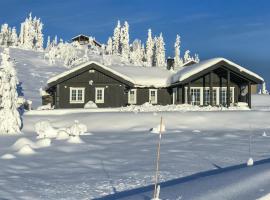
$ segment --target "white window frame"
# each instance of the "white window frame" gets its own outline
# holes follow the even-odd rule
[[[81,87],[70,87],[70,98],[69,100],[71,104],[81,104],[85,102],[85,88]],[[82,92],[82,100],[78,100],[78,91],[81,90]],[[72,91],[76,90],[74,91],[76,91],[76,100],[72,100]]]
[[[128,103],[131,104],[136,104],[137,102],[137,89],[131,89],[130,91],[129,89],[128,96]],[[131,91],[134,92],[134,101],[131,100],[131,94],[130,93]]]
[[[149,89],[149,103],[153,104],[157,104],[158,100],[158,90],[156,89]],[[154,91],[155,93],[155,101],[151,101],[151,92]]]
[[[190,89],[200,89],[200,105],[203,105],[204,93],[204,87],[190,87]],[[220,87],[213,87],[213,90],[216,90],[216,105],[220,105],[221,104],[220,99]],[[231,97],[232,101],[231,103],[233,104],[234,103],[235,91],[235,87],[230,87],[230,90],[232,93]],[[187,98],[188,93],[187,90],[188,92],[188,87],[185,87],[185,101],[186,105],[188,103]],[[226,87],[221,87],[222,90],[224,90],[228,88]],[[205,89],[210,89],[209,87],[205,87]],[[227,89],[226,91],[227,94]]]
[[[103,87],[96,87],[95,90],[95,103],[104,103],[104,92],[105,88]],[[101,90],[102,92],[102,99],[98,99],[97,96],[98,98],[98,90]]]

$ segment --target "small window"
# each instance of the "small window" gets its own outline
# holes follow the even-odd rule
[[[104,88],[95,88],[95,103],[104,103]]]
[[[70,87],[70,103],[84,103],[85,89],[86,88],[82,88]]]
[[[152,104],[157,104],[157,89],[150,89],[149,92],[149,102]]]
[[[136,104],[137,102],[137,93],[136,95],[137,91],[136,89],[131,89],[130,91],[129,89],[128,96],[128,103],[131,104]]]

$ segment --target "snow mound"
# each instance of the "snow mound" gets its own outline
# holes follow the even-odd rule
[[[32,148],[36,148],[36,144],[32,141],[26,138],[19,138],[12,146],[13,149],[16,150],[20,150],[22,147],[27,145],[31,147]]]
[[[165,126],[163,123],[160,128],[160,125],[158,125],[158,126],[151,129],[150,128],[152,134],[153,133],[159,134],[160,130],[161,132],[165,132],[166,131]]]
[[[265,131],[264,131],[262,135],[264,137],[268,137]]]
[[[154,117],[156,114],[154,113],[159,112],[172,112],[179,111],[183,112],[192,111],[204,111],[202,112],[209,111],[223,111],[246,110],[250,110],[248,106],[244,103],[244,105],[240,104],[236,104],[235,106],[228,107],[230,108],[219,106],[221,107],[213,106],[206,106],[202,107],[188,104],[166,105],[153,105],[147,102],[141,105],[130,105],[126,107],[122,107],[118,110],[121,112],[135,112],[133,113],[142,112],[153,112]]]
[[[43,110],[52,110],[53,108],[51,104],[50,103],[46,105],[44,105],[37,107],[37,110],[40,110],[38,111]]]
[[[36,153],[31,147],[30,145],[24,145],[22,148],[21,147],[17,153],[21,155],[31,155]]]
[[[17,158],[12,154],[5,154],[1,156],[1,159],[12,159]]]
[[[69,132],[68,134],[67,130],[59,130],[57,134],[57,135],[56,139],[59,140],[65,140],[69,139]]]
[[[35,124],[35,131],[37,132],[38,136],[37,138],[55,138],[57,135],[57,130],[52,127],[49,121],[40,121]]]
[[[92,101],[88,101],[84,106],[85,109],[90,109],[97,108],[97,105]]]
[[[198,130],[194,130],[191,132],[196,133],[200,133],[202,131]]]
[[[250,157],[247,162],[247,166],[253,166],[254,163],[253,158]]]
[[[67,142],[69,143],[78,144],[84,143],[83,139],[82,141],[81,139],[78,135],[76,136],[70,136]]]
[[[70,128],[70,135],[74,135],[76,136],[84,134],[87,130],[87,126],[85,124],[79,123],[76,119],[75,122]]]
[[[43,138],[45,139],[41,139],[36,142],[36,147],[38,148],[42,148],[51,146],[51,139],[47,138]]]

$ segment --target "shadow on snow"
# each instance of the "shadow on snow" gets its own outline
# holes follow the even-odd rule
[[[248,168],[246,164],[245,162],[245,164],[241,164],[233,166],[222,168],[214,164],[213,165],[217,167],[217,169],[201,172],[188,176],[180,178],[167,181],[160,183],[161,188],[166,189],[164,188],[174,186],[176,185],[194,180],[205,177],[219,174],[245,168]],[[130,198],[135,196],[140,199],[144,200],[148,200],[152,199],[152,194],[154,189],[154,185],[148,185],[150,186],[146,186],[134,189],[124,191],[120,192],[113,191],[116,193],[102,197],[93,199],[96,200],[108,200],[125,199],[129,197],[131,197]],[[270,158],[266,159],[254,162],[254,166],[259,165],[270,163]]]

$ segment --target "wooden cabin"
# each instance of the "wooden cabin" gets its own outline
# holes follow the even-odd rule
[[[46,91],[51,97],[51,103],[57,108],[83,108],[85,104],[89,101],[96,103],[98,107],[120,107],[130,105],[141,105],[147,102],[156,105],[181,104],[190,104],[200,106],[225,106],[227,107],[235,105],[239,102],[246,102],[251,108],[251,87],[262,84],[264,80],[258,75],[224,58],[214,58],[186,66],[176,71],[155,67],[117,66],[106,66],[97,62],[87,62],[49,79]]]

